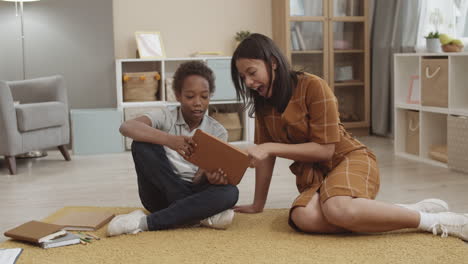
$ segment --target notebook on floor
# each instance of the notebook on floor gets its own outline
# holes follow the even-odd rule
[[[18,240],[26,241],[38,244],[45,241],[53,239],[57,237],[65,235],[66,231],[63,230],[63,226],[59,225],[46,223],[38,221],[30,221],[19,226],[9,230],[4,233],[5,236]]]
[[[14,248],[8,249],[0,248],[0,263],[3,264],[15,264],[16,262],[23,250],[22,248]]]
[[[250,160],[247,153],[203,131],[199,129],[197,129],[193,137],[193,139],[197,145],[188,161],[207,171],[214,171],[220,168],[226,173],[229,184],[236,185],[240,182],[250,162]]]
[[[67,213],[61,217],[52,222],[53,224],[62,225],[64,228],[64,230],[89,231],[94,231],[100,228],[104,225],[108,223],[115,215],[109,212],[87,211],[72,211]]]

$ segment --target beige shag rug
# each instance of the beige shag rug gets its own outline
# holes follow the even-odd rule
[[[201,227],[143,233],[106,238],[105,233],[107,225],[92,234],[100,236],[101,240],[85,245],[80,244],[58,248],[44,249],[20,242],[9,240],[0,244],[0,248],[13,248],[20,247],[24,249],[17,263],[90,263],[94,264],[105,263],[244,263],[410,263],[468,263],[468,244],[459,239],[451,237],[445,238],[415,231],[408,231],[374,235],[358,234],[330,235],[313,235],[294,232],[287,224],[288,209],[275,209],[252,215],[236,214],[232,226],[227,230],[220,231]],[[119,214],[130,212],[136,208],[67,207],[66,207],[43,220],[51,221],[70,210],[104,210]]]

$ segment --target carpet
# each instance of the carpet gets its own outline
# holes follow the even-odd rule
[[[12,240],[0,243],[0,248],[11,248],[20,247],[24,250],[17,263],[126,263],[361,263],[468,263],[468,244],[459,239],[451,237],[445,238],[411,230],[381,234],[371,234],[312,235],[295,232],[287,225],[288,209],[271,209],[255,215],[236,214],[232,226],[227,230],[215,230],[201,227],[140,233],[136,235],[126,235],[109,238],[105,237],[106,226],[93,233],[101,237],[100,241],[95,241],[87,245],[76,245],[58,248],[44,249]],[[117,214],[128,213],[136,208],[69,207],[65,207],[43,220],[51,221],[70,210],[107,210]]]

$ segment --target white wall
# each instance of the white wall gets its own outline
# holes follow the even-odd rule
[[[134,58],[136,53],[136,47],[134,31],[160,31],[165,48],[167,57],[186,57],[197,51],[221,51],[223,55],[230,56],[234,49],[234,36],[237,31],[246,30],[272,36],[271,17],[271,0],[135,0],[131,1],[125,0],[114,0],[113,4],[114,12],[114,26],[115,54],[116,58]]]

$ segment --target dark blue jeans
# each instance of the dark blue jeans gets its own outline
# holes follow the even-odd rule
[[[151,214],[147,216],[147,221],[149,230],[159,230],[172,228],[197,223],[201,220],[233,207],[237,203],[238,197],[238,190],[236,186],[230,185],[213,185],[206,182],[199,184],[194,184],[183,180],[175,173],[163,147],[155,144],[134,141],[132,144],[132,153],[135,165],[138,181],[139,194],[142,204]]]

